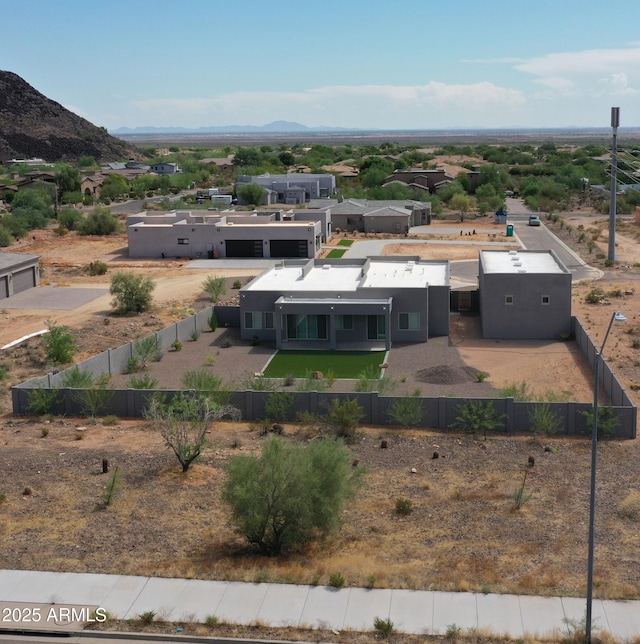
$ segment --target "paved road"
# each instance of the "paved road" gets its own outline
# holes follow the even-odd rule
[[[580,621],[585,611],[585,599],[573,597],[546,597],[450,592],[417,591],[392,589],[336,588],[318,586],[154,578],[114,575],[0,570],[0,608],[40,606],[40,628],[48,613],[44,608],[58,610],[63,605],[106,610],[111,615],[126,619],[134,618],[147,611],[154,611],[168,621],[194,620],[204,622],[209,615],[227,623],[250,624],[258,622],[272,626],[302,626],[340,631],[347,629],[372,631],[375,617],[391,620],[397,629],[409,633],[443,634],[452,623],[464,630],[487,629],[497,634],[508,634],[513,638],[564,633],[565,619]],[[596,626],[613,634],[617,640],[626,640],[640,636],[640,601],[595,600],[593,612]],[[17,626],[4,621],[4,628]]]

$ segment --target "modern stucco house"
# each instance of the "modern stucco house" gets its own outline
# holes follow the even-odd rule
[[[138,258],[147,257],[234,258],[313,258],[331,235],[330,214],[325,210],[303,209],[305,210],[245,212],[228,211],[208,214],[201,211],[142,212],[127,217],[129,256]]]
[[[448,261],[425,261],[417,257],[397,257],[389,256],[355,260],[335,260],[285,261],[255,278],[240,290],[241,337],[248,340],[256,336],[261,340],[272,342],[280,349],[388,349],[393,342],[425,342],[432,336],[449,335],[449,307],[450,273]]]
[[[269,205],[277,203],[292,204],[303,204],[312,199],[330,197],[336,193],[336,183],[334,174],[322,174],[290,173],[282,175],[267,174],[258,176],[244,175],[239,176],[236,183],[236,191],[240,201],[241,197],[239,190],[243,185],[252,184],[260,185],[266,190],[263,203]]]
[[[309,205],[319,207],[329,207],[331,212],[332,227],[334,231],[338,229],[351,232],[404,234],[412,227],[430,223],[432,210],[431,203],[427,202],[392,200],[345,199],[345,200],[317,200],[311,201]]]
[[[484,250],[480,252],[479,271],[479,292],[483,338],[518,339],[557,339],[571,332],[571,274],[552,250],[538,251],[516,250],[508,251],[492,251]]]
[[[0,252],[0,300],[4,299],[39,285],[40,281],[39,263],[40,255],[35,255],[18,253]]]

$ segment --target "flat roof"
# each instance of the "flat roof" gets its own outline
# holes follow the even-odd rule
[[[315,264],[308,271],[304,265],[279,265],[264,272],[244,288],[244,290],[294,292],[316,292],[331,291],[346,292],[369,288],[425,288],[430,285],[449,285],[449,269],[448,262],[430,262],[370,260],[365,273],[365,264]]]
[[[481,257],[484,273],[505,274],[564,274],[569,272],[566,268],[550,250],[537,251],[502,251],[482,250]]]

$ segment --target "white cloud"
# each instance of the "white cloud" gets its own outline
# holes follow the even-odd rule
[[[165,98],[138,100],[131,103],[132,115],[137,123],[184,126],[261,124],[276,120],[289,120],[311,125],[322,125],[365,128],[408,128],[450,127],[458,125],[464,114],[479,123],[483,122],[484,111],[495,114],[502,110],[521,107],[527,102],[521,91],[501,87],[489,82],[452,85],[433,81],[424,85],[410,86],[378,85],[348,86],[328,86],[297,92],[237,92],[206,98]]]
[[[631,95],[637,93],[633,86],[640,84],[640,47],[629,47],[617,49],[595,49],[576,52],[552,53],[514,65],[515,69],[537,77],[536,82],[556,91],[560,95],[578,96]]]

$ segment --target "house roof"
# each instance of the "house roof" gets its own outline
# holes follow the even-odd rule
[[[40,259],[40,255],[5,252],[0,252],[0,271],[12,268],[12,267],[27,263],[36,262]]]
[[[480,254],[480,260],[485,274],[569,274],[568,270],[552,251],[548,250],[536,251],[526,251],[520,250],[504,251],[482,250]]]
[[[264,272],[247,285],[242,290],[259,291],[279,291],[286,295],[290,294],[294,295],[317,292],[334,291],[338,293],[354,292],[362,289],[375,288],[424,288],[430,285],[449,285],[449,261],[424,262],[415,260],[401,261],[371,258],[365,263],[317,263],[303,265],[295,263],[279,265]]]

